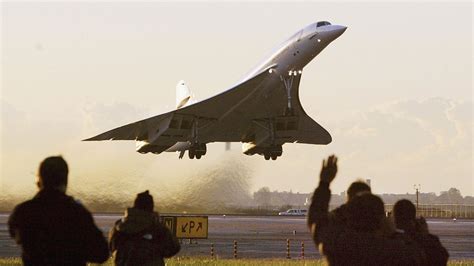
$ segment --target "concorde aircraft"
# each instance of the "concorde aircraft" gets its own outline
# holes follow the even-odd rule
[[[213,142],[241,142],[244,155],[260,154],[267,160],[275,160],[282,155],[282,145],[286,143],[329,144],[332,138],[326,130],[305,113],[300,101],[298,90],[303,68],[327,46],[346,31],[346,26],[334,25],[326,21],[319,21],[305,27],[286,40],[283,44],[236,85],[221,93],[202,101],[192,103],[192,95],[183,80],[177,86],[177,109],[172,111],[122,126],[84,140],[87,141],[116,140],[135,140],[137,145],[137,152],[159,154],[163,152],[180,152],[179,158],[183,157],[186,149],[190,159],[200,159],[207,151],[206,144]]]

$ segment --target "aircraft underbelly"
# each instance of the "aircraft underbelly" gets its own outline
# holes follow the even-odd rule
[[[208,127],[201,130],[202,136],[199,141],[208,142],[246,142],[263,140],[262,142],[268,141],[270,146],[270,134],[274,135],[273,143],[282,144],[286,142],[296,142],[318,144],[325,144],[331,141],[328,133],[318,124],[305,113],[298,98],[298,89],[292,91],[292,102],[294,109],[294,113],[289,116],[283,114],[287,105],[287,96],[285,91],[282,86],[265,86],[260,91],[255,93],[255,97],[251,97],[240,107],[235,108],[227,117]],[[276,83],[272,82],[268,83],[272,85]]]

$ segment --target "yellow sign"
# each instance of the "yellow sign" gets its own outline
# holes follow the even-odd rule
[[[163,224],[169,229],[170,229],[171,232],[175,232],[175,217],[163,217]]]
[[[208,238],[208,216],[177,216],[176,219],[176,238]]]

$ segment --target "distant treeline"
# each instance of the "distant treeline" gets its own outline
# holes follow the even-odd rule
[[[275,214],[290,208],[306,208],[312,196],[310,193],[301,193],[270,191],[269,187],[264,187],[253,193],[248,200],[233,203],[216,201],[211,204],[195,201],[189,201],[188,205],[186,201],[178,203],[171,201],[161,202],[156,200],[155,205],[160,212],[167,213],[206,213],[210,214],[214,213],[219,214],[258,214],[262,215]],[[78,199],[82,199],[81,203],[94,212],[123,212],[126,208],[131,206],[133,198],[113,199],[104,199],[99,196],[93,197],[79,193],[73,195]],[[474,197],[470,196],[463,197],[458,189],[451,188],[447,191],[441,192],[438,196],[434,193],[419,193],[419,204],[447,204],[474,205]],[[16,195],[3,195],[0,198],[0,212],[9,212],[19,203],[27,199]],[[381,197],[386,204],[393,204],[398,200],[404,198],[416,202],[416,194],[382,194]],[[338,195],[334,194],[331,198],[331,205],[336,206],[345,202],[345,195],[342,193]]]
[[[257,207],[258,206],[281,206],[286,205],[295,207],[300,206],[304,206],[309,203],[312,196],[312,193],[300,193],[272,191],[267,187],[263,187],[253,194],[253,199]],[[468,196],[463,197],[459,189],[451,188],[449,190],[441,192],[438,196],[435,192],[429,193],[419,193],[418,198],[420,204],[451,204],[474,205],[474,197]],[[401,199],[407,199],[416,202],[416,194],[410,194],[383,194],[379,195],[383,200],[385,204],[392,204]],[[346,200],[345,192],[340,194],[332,194],[330,205],[338,205],[343,204]]]

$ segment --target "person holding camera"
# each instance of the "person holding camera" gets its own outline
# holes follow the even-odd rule
[[[133,207],[126,210],[124,217],[116,222],[109,235],[109,247],[115,259],[115,265],[134,265],[165,265],[164,258],[172,257],[180,251],[180,245],[177,239],[167,227],[160,222],[158,213],[153,211],[154,207],[154,203],[153,199],[148,190],[138,194],[135,200]]]
[[[413,240],[423,249],[426,257],[426,261],[425,265],[447,265],[449,254],[445,248],[442,245],[438,237],[429,233],[428,226],[425,219],[422,217],[416,218],[416,209],[413,203],[405,198],[396,202],[393,209],[393,215],[394,221],[398,234]]]

